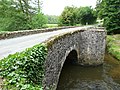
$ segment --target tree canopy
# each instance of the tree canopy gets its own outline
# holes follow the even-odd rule
[[[59,23],[62,25],[70,25],[68,26],[73,25],[76,23],[76,13],[75,12],[76,8],[75,7],[71,7],[67,6],[68,7],[65,7],[63,12],[62,13],[59,18]]]
[[[99,2],[99,5],[98,3],[96,8],[98,12],[98,16],[104,20],[104,25],[106,28],[109,34],[110,33],[120,33],[120,0],[103,0]]]
[[[97,17],[95,11],[96,10],[94,10],[90,7],[82,7],[78,8],[73,6],[72,7],[66,6],[68,7],[65,7],[63,12],[62,13],[59,18],[59,23],[62,25],[71,25],[80,24],[84,25],[89,24],[94,24],[96,21]]]
[[[41,10],[40,4],[40,0],[34,0],[34,2],[31,0],[0,0],[0,31],[3,30],[11,31],[16,30],[30,29],[37,28],[41,28],[43,24],[47,23],[46,22],[44,15],[42,14],[40,10]]]
[[[46,23],[51,24],[57,24],[58,22],[58,16],[54,15],[46,15],[46,16],[48,22]]]
[[[97,17],[94,10],[90,7],[80,7],[79,9],[78,7],[77,14],[77,21],[78,19],[80,24],[81,23],[83,25],[90,24],[94,24],[96,21]]]

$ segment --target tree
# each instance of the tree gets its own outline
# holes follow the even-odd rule
[[[32,23],[31,21],[32,27],[31,28],[35,29],[42,28],[43,25],[47,23],[47,20],[45,16],[43,15],[45,14],[39,13],[37,14],[35,14],[32,18]]]
[[[15,27],[20,28],[22,23],[23,25],[25,22],[24,23],[25,20],[22,21],[21,19],[24,19],[22,18],[26,16],[22,14],[24,13],[21,13],[19,8],[16,9],[16,6],[13,0],[9,1],[11,0],[0,0],[0,23],[1,21],[0,25],[2,30],[14,30],[17,28]],[[16,25],[20,24],[19,25],[19,26]],[[21,14],[23,15],[20,15]]]
[[[65,7],[63,12],[62,13],[59,18],[59,24],[61,25],[65,25],[70,26],[71,25],[75,25],[76,21],[76,15],[75,11],[76,7],[72,7],[66,6],[68,7]]]
[[[104,11],[105,15],[104,20],[104,24],[106,28],[108,31],[108,32],[112,33],[110,32],[116,33],[114,32],[118,32],[118,29],[120,32],[120,0],[106,0],[105,3]]]
[[[109,34],[110,33],[120,33],[120,0],[101,0],[103,1],[99,4],[101,8],[102,7],[104,9],[99,10],[99,13],[102,13],[97,16],[102,17],[103,20],[104,18],[104,25],[106,28]]]
[[[59,24],[62,25],[73,25],[80,24],[84,25],[89,24],[94,24],[95,23],[97,18],[96,13],[97,12],[90,7],[79,7],[81,8],[73,7],[67,7],[69,6],[65,7],[65,8],[60,17],[59,18]]]
[[[78,22],[82,24],[82,25],[93,24],[96,22],[97,17],[94,10],[90,7],[80,7],[79,9],[78,7],[77,14],[77,18]]]
[[[48,21],[47,23],[50,24],[58,24],[58,16],[54,15],[46,15],[46,17]]]
[[[43,18],[44,16],[40,10],[41,6],[40,8],[40,0],[33,0],[35,1],[33,2],[32,0],[0,0],[0,30],[5,30],[10,31],[17,30],[30,29],[37,28],[41,28],[44,23],[45,25],[45,18]],[[37,5],[37,7],[33,7],[34,5],[32,4],[36,4]],[[35,23],[39,24],[37,25],[37,27]],[[41,23],[40,21],[41,19]],[[36,1],[36,3],[35,2]]]
[[[104,1],[100,0],[97,0],[96,4],[96,8],[95,8],[97,13],[97,17],[100,19],[102,19],[104,15],[103,16],[104,12],[103,14],[104,5]]]

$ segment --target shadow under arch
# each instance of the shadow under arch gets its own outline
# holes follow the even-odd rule
[[[63,69],[64,69],[68,66],[73,65],[77,65],[78,63],[78,54],[76,50],[75,49],[71,51],[70,52],[66,58],[63,65],[60,73],[58,82],[57,87],[58,89],[60,79],[62,74]],[[57,90],[57,89],[56,88],[56,90]]]
[[[78,59],[77,55],[78,57],[77,52],[76,50],[72,50],[68,55],[66,58],[65,63],[64,61],[63,68],[64,66],[64,65],[69,64],[77,64],[78,63]]]

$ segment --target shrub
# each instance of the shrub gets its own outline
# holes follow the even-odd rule
[[[8,57],[1,60],[0,63],[0,76],[2,76],[3,77],[5,81],[4,82],[5,86],[2,88],[9,90],[42,90],[42,82],[44,75],[44,64],[45,58],[47,54],[47,50],[45,45],[39,44],[41,45],[36,45],[31,48],[29,48],[22,52],[13,54],[14,55],[9,55]]]

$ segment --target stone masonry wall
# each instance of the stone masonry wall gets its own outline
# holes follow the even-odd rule
[[[46,41],[47,43],[48,49],[48,53],[45,64],[45,77],[43,81],[44,89],[45,90],[55,90],[57,86],[59,79],[60,74],[64,63],[68,55],[72,50],[76,50],[78,59],[78,64],[83,65],[99,65],[103,63],[105,50],[105,42],[106,32],[102,30],[96,30],[92,29],[90,30],[80,30],[73,32],[58,36],[52,38],[48,41]]]
[[[2,33],[0,33],[0,40],[3,39],[7,39],[12,38],[19,37],[27,35],[35,34],[47,32],[50,32],[62,29],[73,28],[76,26],[65,26],[63,27],[49,28],[40,29],[30,30],[23,30],[10,32]]]
[[[87,65],[85,66],[93,65],[95,66],[103,63],[105,50],[106,36],[106,32],[98,31],[97,31],[94,29],[90,29],[90,30],[82,32],[80,34],[81,37],[79,43],[80,52],[79,63],[82,65]]]

